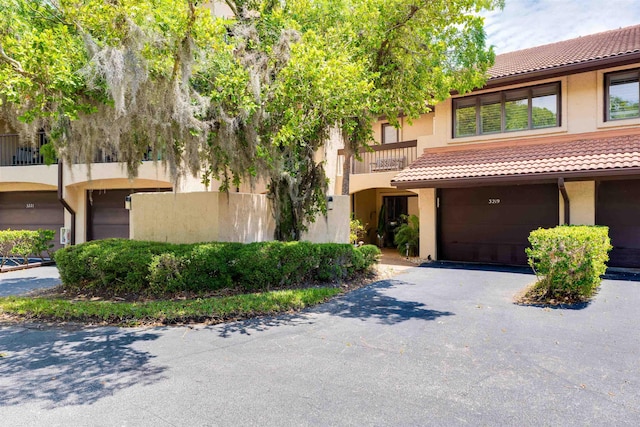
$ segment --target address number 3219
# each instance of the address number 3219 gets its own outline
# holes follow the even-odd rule
[[[501,200],[498,198],[489,198],[488,200],[488,204],[493,205],[500,204]]]

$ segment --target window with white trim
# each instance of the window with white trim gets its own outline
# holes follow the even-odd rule
[[[560,127],[560,83],[552,83],[543,85],[454,99],[453,103],[454,125],[453,134],[455,138],[552,127]]]
[[[607,74],[605,77],[606,87],[606,104],[605,121],[611,121],[640,117],[640,69],[627,71]]]

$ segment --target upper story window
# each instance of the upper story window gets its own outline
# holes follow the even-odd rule
[[[392,125],[388,123],[384,123],[382,126],[382,133],[381,131],[382,139],[381,143],[386,144],[391,143],[395,143],[399,141],[399,133],[397,128]]]
[[[633,70],[616,73],[607,74],[605,78],[606,80],[606,114],[605,121],[640,117],[640,70]]]
[[[560,98],[560,83],[552,83],[543,85],[455,99],[453,103],[454,117],[454,137],[460,137],[492,134],[505,132],[555,127],[560,126],[559,112]]]

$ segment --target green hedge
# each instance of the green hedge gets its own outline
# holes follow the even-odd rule
[[[55,230],[39,229],[35,231],[29,230],[14,230],[8,229],[6,230],[0,230],[0,256],[2,257],[0,265],[4,266],[8,258],[13,257],[23,258],[24,264],[28,264],[28,258],[30,254],[44,259],[45,252],[51,257]]]
[[[380,252],[375,246],[369,245],[356,248],[348,244],[314,244],[307,242],[220,243],[174,244],[116,239],[108,239],[84,243],[56,251],[55,258],[65,289],[73,292],[104,293],[116,296],[124,296],[132,294],[155,296],[187,291],[199,293],[234,287],[246,292],[260,291],[297,285],[305,281],[329,281],[346,279],[361,271],[365,271],[376,262]]]
[[[526,249],[530,265],[538,277],[538,287],[543,290],[547,298],[559,298],[582,299],[592,297],[600,283],[600,276],[605,273],[608,259],[608,253],[612,247],[608,235],[608,227],[596,226],[559,226],[551,229],[540,229],[530,232],[529,241],[532,247]]]

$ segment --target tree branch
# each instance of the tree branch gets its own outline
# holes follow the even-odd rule
[[[379,71],[384,62],[384,57],[389,53],[391,46],[391,42],[394,38],[394,33],[401,28],[408,24],[423,7],[415,5],[410,5],[408,13],[400,19],[386,31],[386,35],[379,48],[376,55],[375,70]]]
[[[225,0],[225,4],[229,7],[236,18],[238,18],[238,11],[235,2],[232,0]]]
[[[16,60],[8,56],[4,50],[2,45],[0,43],[0,60],[1,60],[9,64],[15,71],[23,76],[34,79],[34,75],[25,71],[20,63]]]

